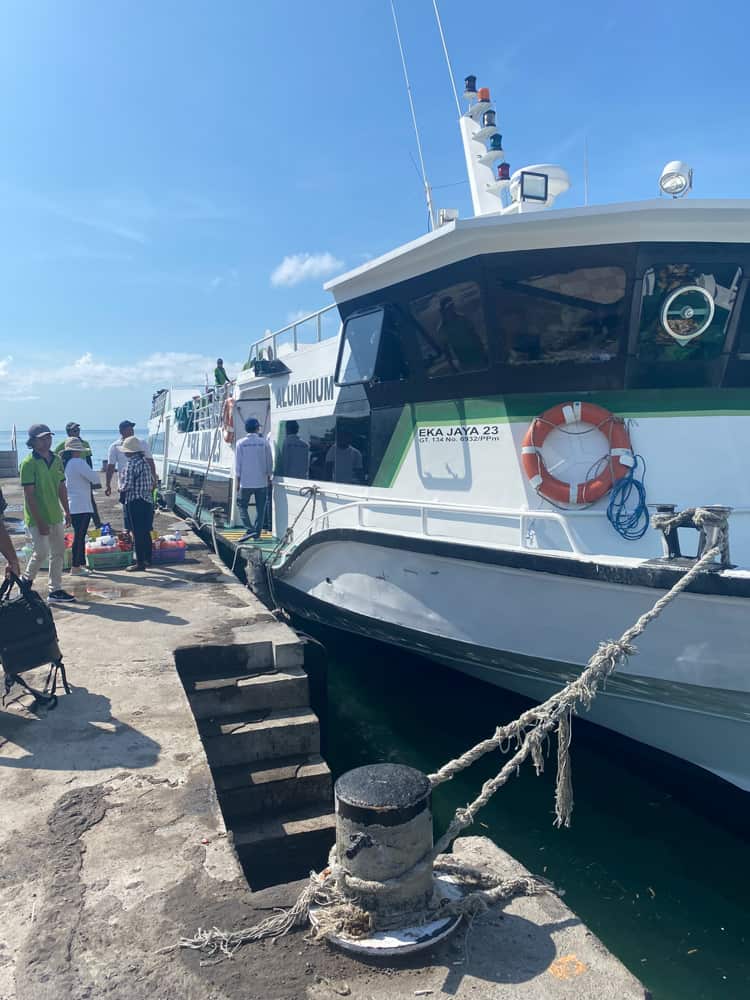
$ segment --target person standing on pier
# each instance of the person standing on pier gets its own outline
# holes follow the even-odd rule
[[[133,534],[136,562],[127,568],[126,572],[145,571],[152,560],[152,550],[151,529],[153,522],[152,487],[152,477],[142,442],[131,434],[125,439],[120,447],[127,463],[120,481],[120,496]]]
[[[66,424],[66,435],[68,439],[73,438],[79,439],[84,446],[84,451],[81,456],[91,469],[93,469],[92,449],[89,442],[81,437],[81,428],[78,422],[72,421]],[[96,503],[92,492],[91,497],[91,518],[96,528],[101,528],[101,521]],[[65,467],[70,456],[66,444],[66,440],[56,446],[55,453],[60,455]],[[97,486],[101,485],[97,476]]]
[[[112,491],[111,484],[113,474],[117,469],[118,477],[118,488],[121,492],[123,488],[123,477],[127,464],[127,460],[121,447],[128,438],[134,436],[134,422],[125,420],[119,423],[120,438],[110,445],[108,456],[108,463],[106,473],[106,482],[105,495],[110,496]],[[139,442],[144,457],[152,474],[152,491],[157,482],[156,469],[149,446],[146,442]],[[126,530],[132,530],[125,505],[123,503],[124,526]]]
[[[93,511],[92,487],[100,485],[99,475],[85,462],[86,443],[77,437],[70,437],[64,443],[64,450],[71,455],[65,467],[65,476],[74,534],[72,550],[72,575],[91,575],[85,564],[85,555],[86,533]]]
[[[273,469],[273,457],[270,443],[260,432],[260,424],[256,418],[248,418],[245,422],[246,436],[237,443],[235,455],[235,470],[237,485],[237,504],[241,520],[247,532],[239,541],[243,542],[252,538],[259,539],[262,530]],[[248,506],[252,496],[254,500],[256,513],[255,522],[251,522],[248,512]]]
[[[7,564],[5,573],[7,577],[11,573],[18,577],[20,576],[20,568],[17,555],[10,535],[5,525],[3,515],[7,504],[0,489],[0,553],[5,559]]]
[[[75,597],[62,589],[62,576],[65,547],[64,526],[71,523],[64,471],[60,457],[51,451],[52,433],[46,424],[34,424],[29,429],[27,445],[32,451],[21,464],[20,477],[24,490],[24,518],[33,540],[34,549],[24,572],[24,580],[33,583],[42,562],[49,561],[48,603],[65,603],[75,601]]]

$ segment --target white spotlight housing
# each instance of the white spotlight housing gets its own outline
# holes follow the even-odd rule
[[[664,166],[659,179],[660,190],[666,195],[675,198],[683,197],[692,189],[693,172],[691,167],[682,161],[670,161]]]

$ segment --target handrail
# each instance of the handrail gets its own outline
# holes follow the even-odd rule
[[[442,503],[426,501],[380,499],[375,497],[365,497],[343,493],[332,493],[325,491],[320,494],[322,499],[328,497],[347,499],[352,501],[322,512],[309,523],[294,547],[318,531],[318,523],[357,507],[359,512],[369,505],[377,506],[410,507],[420,511],[421,515],[420,522],[421,528],[420,532],[401,532],[405,534],[413,534],[429,537],[425,524],[426,513],[430,511],[447,512],[460,512],[489,515],[501,518],[519,518],[519,548],[527,548],[523,543],[525,527],[528,520],[543,519],[557,523],[563,532],[572,552],[577,555],[586,555],[582,551],[564,518],[559,512],[552,511],[473,506]],[[358,524],[362,523],[358,512]]]
[[[337,305],[334,303],[302,317],[273,332],[267,334],[262,338],[251,344],[248,362],[259,357],[259,351],[270,341],[274,359],[278,357],[277,342],[278,338],[289,331],[293,331],[293,350],[297,351],[299,347],[297,329],[312,320],[316,320],[316,344],[330,338],[323,337],[322,332],[321,317],[327,313],[337,309]]]

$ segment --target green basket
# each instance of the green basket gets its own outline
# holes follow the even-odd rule
[[[93,553],[87,553],[86,557],[86,561],[89,568],[95,570],[103,570],[124,568],[130,565],[133,560],[133,551],[122,551],[118,549],[112,552],[105,551]]]

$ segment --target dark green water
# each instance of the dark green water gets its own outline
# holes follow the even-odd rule
[[[660,755],[639,753],[634,744],[575,721],[573,744],[574,817],[569,831],[553,828],[554,758],[541,778],[529,767],[497,793],[470,832],[487,835],[537,873],[544,874],[565,892],[565,901],[652,992],[655,1000],[705,1000],[750,998],[748,836],[743,813],[750,796],[738,796],[684,768],[674,772]],[[402,762],[429,772],[494,731],[495,724],[515,718],[529,702],[426,660],[382,645],[327,630],[314,631],[328,649],[329,712],[326,755],[336,775],[359,765],[381,761]],[[433,806],[438,831],[442,831],[456,807],[474,799],[483,781],[500,769],[500,754],[492,754],[435,792]]]

